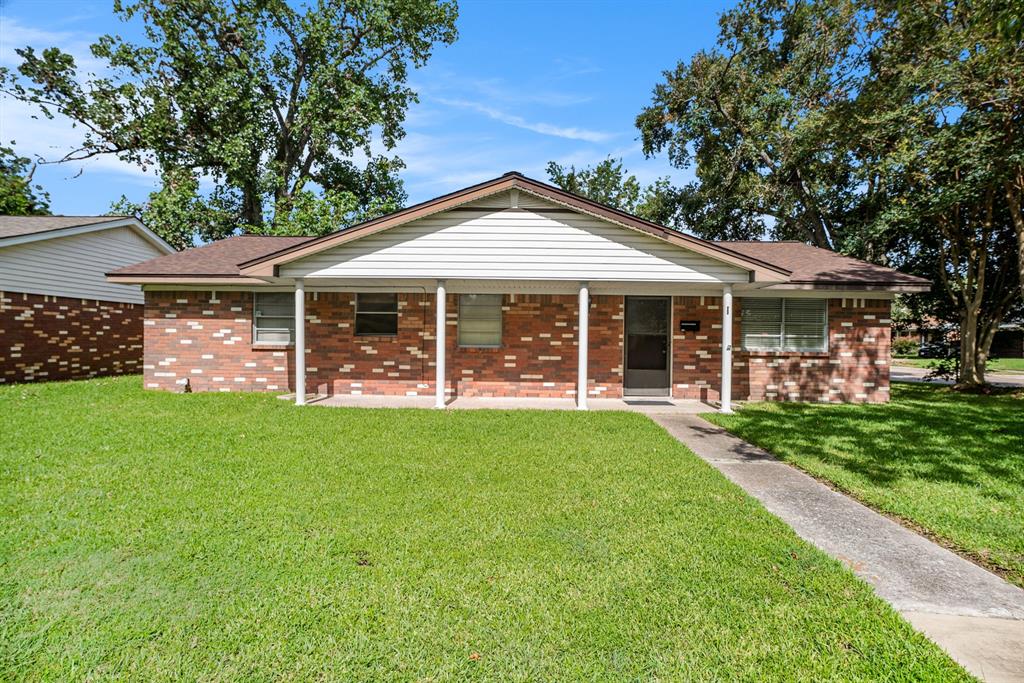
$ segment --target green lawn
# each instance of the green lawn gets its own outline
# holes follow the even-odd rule
[[[134,378],[0,388],[5,437],[0,446],[0,679],[406,680],[531,679],[964,680],[967,676],[930,642],[916,633],[846,569],[798,539],[792,531],[644,417],[625,413],[351,410],[293,406],[272,396],[143,392]]]
[[[953,545],[960,551],[1004,573],[1013,582],[1024,587],[1024,397],[1011,395],[993,396],[962,395],[945,388],[897,383],[893,385],[891,403],[879,405],[752,404],[732,416],[710,415],[710,420],[881,510],[903,518]]]
[[[987,370],[991,372],[1011,372],[1015,373],[1024,372],[1024,358],[1000,358],[990,360],[987,366]],[[893,365],[900,365],[923,368],[930,368],[935,366],[938,361],[934,359],[914,358],[893,358]]]

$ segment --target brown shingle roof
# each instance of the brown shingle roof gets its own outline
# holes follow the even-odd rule
[[[123,216],[20,216],[0,215],[0,238],[8,238],[57,230],[122,220],[131,217]]]
[[[846,286],[855,285],[907,285],[920,286],[930,284],[927,280],[900,272],[893,269],[844,256],[828,250],[797,242],[729,241],[722,241],[716,243],[737,252],[776,264],[792,272],[788,283],[795,284],[836,285]]]
[[[107,274],[118,276],[134,275],[194,277],[198,276],[217,277],[239,276],[239,263],[260,257],[311,239],[306,237],[242,235],[227,238],[198,247],[156,258],[121,268]]]

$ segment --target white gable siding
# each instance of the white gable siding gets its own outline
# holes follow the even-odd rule
[[[748,272],[628,228],[580,214],[538,208],[533,210],[469,211],[449,211],[359,239],[280,267],[280,275],[287,277],[518,279],[690,282],[699,283],[748,282]],[[495,207],[498,196],[478,203]]]
[[[37,241],[0,248],[0,291],[29,293],[133,303],[141,303],[145,300],[139,285],[125,285],[110,283],[105,280],[105,273],[121,267],[153,258],[164,254],[129,227],[117,227],[112,229]]]

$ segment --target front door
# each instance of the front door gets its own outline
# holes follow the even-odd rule
[[[626,395],[643,396],[670,396],[670,380],[669,361],[671,297],[627,296],[625,304],[625,364],[624,387]]]

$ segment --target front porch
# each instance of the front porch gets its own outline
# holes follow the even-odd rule
[[[688,398],[717,399],[722,412],[729,412],[732,377],[732,285],[687,287],[689,296],[675,296],[647,285],[578,282],[439,281],[403,285],[392,281],[342,282],[294,280],[294,332],[293,399],[301,406],[309,393],[338,403],[353,399],[358,406],[377,395],[389,406],[391,397],[404,398],[410,407],[464,407],[520,407],[518,399],[548,400],[534,407],[627,410],[633,405],[650,408],[652,399]],[[682,320],[692,312],[679,302],[691,299],[705,306],[713,316],[701,330],[698,321]],[[697,348],[690,365],[675,362],[689,356],[673,353],[673,343]],[[485,308],[477,299],[486,300],[490,313]]]

